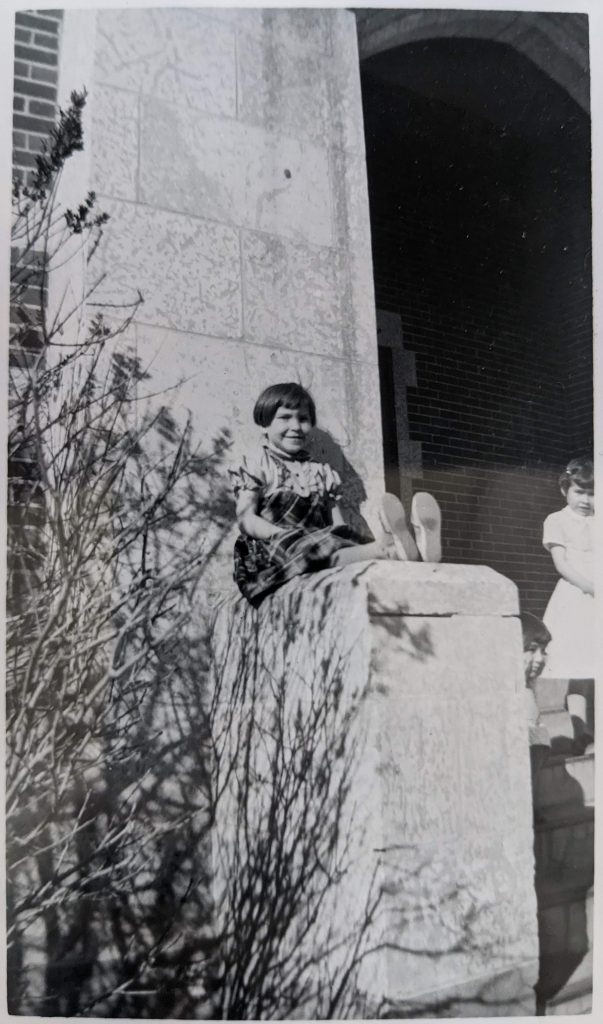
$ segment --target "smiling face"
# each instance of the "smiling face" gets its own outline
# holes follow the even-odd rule
[[[586,488],[574,483],[572,483],[567,490],[566,495],[566,500],[569,507],[572,511],[584,516],[590,516],[594,514],[594,495],[592,489]]]
[[[524,648],[524,670],[526,683],[530,683],[540,676],[546,663],[546,644],[535,639]]]
[[[277,410],[270,424],[265,428],[267,437],[271,446],[277,450],[291,456],[298,454],[304,449],[307,438],[312,426],[308,409],[302,405],[296,409],[292,409],[284,405],[280,405]]]

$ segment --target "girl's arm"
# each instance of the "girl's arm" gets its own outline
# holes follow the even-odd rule
[[[560,575],[566,580],[587,594],[594,595],[594,584],[592,579],[579,572],[568,563],[566,553],[566,549],[561,545],[554,545],[549,549],[555,566]]]
[[[280,533],[286,532],[284,528],[271,523],[266,520],[257,512],[260,495],[258,491],[243,491],[239,493],[236,504],[236,514],[237,522],[242,533],[259,540],[269,540]]]

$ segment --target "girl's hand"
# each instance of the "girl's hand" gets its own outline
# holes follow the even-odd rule
[[[253,491],[241,491],[237,500],[236,511],[239,528],[243,534],[259,540],[270,541],[279,533],[283,532],[283,528],[276,525],[266,520],[258,513],[259,503],[259,492]]]
[[[572,584],[585,593],[594,596],[594,583],[589,577],[579,572],[568,563],[565,548],[561,545],[555,545],[549,550],[555,566],[560,575],[567,581]]]

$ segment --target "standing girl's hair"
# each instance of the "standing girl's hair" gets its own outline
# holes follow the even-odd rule
[[[572,484],[585,490],[593,490],[594,486],[594,472],[593,459],[586,457],[571,459],[566,468],[559,478],[559,487],[565,496]]]

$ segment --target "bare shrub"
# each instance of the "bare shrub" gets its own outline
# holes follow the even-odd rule
[[[142,403],[140,394],[151,389],[149,377],[127,343],[128,328],[142,300],[140,296],[124,311],[95,307],[94,255],[107,221],[91,192],[75,211],[61,208],[57,192],[65,161],[83,145],[81,119],[86,94],[73,94],[28,185],[16,180],[13,190],[13,234],[10,438],[11,512],[9,543],[7,658],[7,823],[10,1003],[14,1013],[183,1013],[198,1003],[199,967],[191,969],[207,932],[206,865],[207,797],[202,698],[205,664],[204,624],[196,600],[200,578],[230,511],[218,475],[226,438],[223,434],[201,450],[193,444],[191,422],[180,428],[160,401]],[[55,275],[85,264],[78,294],[72,280],[50,314],[47,290]]]
[[[145,401],[154,384],[130,342],[130,329],[143,297],[122,308],[98,304],[94,257],[108,221],[91,191],[74,210],[61,207],[58,188],[66,161],[83,146],[82,117],[86,94],[73,94],[29,183],[14,182],[11,357],[10,494],[7,654],[7,845],[9,1004],[12,1012],[57,1015],[248,1018],[299,1015],[311,1006],[315,1016],[343,1016],[358,1009],[357,971],[366,952],[379,897],[369,876],[359,903],[343,928],[336,908],[341,884],[354,863],[357,820],[347,812],[361,747],[362,688],[350,688],[351,649],[328,587],[315,597],[313,617],[302,616],[295,594],[287,604],[272,601],[260,612],[238,604],[232,630],[214,647],[213,688],[208,690],[208,638],[214,627],[203,604],[204,571],[233,514],[222,483],[221,460],[229,438],[222,432],[202,449],[194,444],[191,422],[180,427],[159,396]]]
[[[217,825],[213,845],[217,918],[220,926],[219,958],[214,974],[215,1015],[227,1019],[268,1019],[298,1016],[329,1018],[357,1014],[363,1003],[357,973],[373,939],[371,928],[381,899],[376,882],[378,859],[359,875],[358,849],[364,827],[356,791],[365,738],[366,677],[354,670],[354,660],[362,656],[344,621],[348,606],[324,584],[312,594],[310,614],[308,594],[290,592],[259,612],[238,607],[234,615],[226,608],[219,617],[213,644],[215,662],[210,717],[213,746],[213,796]],[[350,906],[350,874],[356,887]]]

